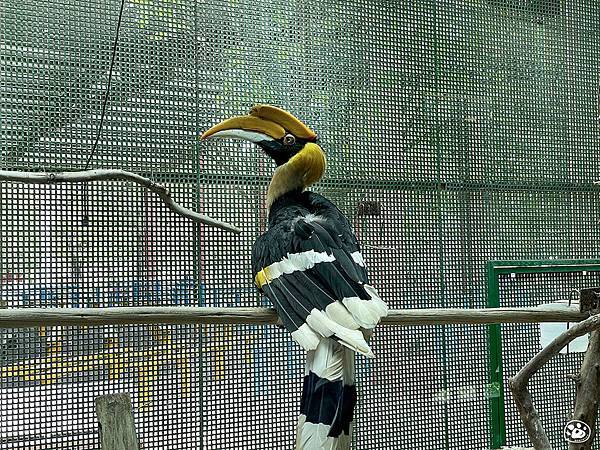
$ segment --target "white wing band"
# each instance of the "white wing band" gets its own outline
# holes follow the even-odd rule
[[[289,254],[280,261],[272,264],[262,269],[256,276],[255,281],[259,288],[284,274],[290,274],[299,271],[304,271],[313,268],[316,264],[326,262],[331,262],[335,261],[335,257],[324,252],[316,252],[313,250],[303,252],[299,253]]]

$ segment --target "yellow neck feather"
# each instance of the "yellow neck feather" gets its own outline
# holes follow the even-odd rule
[[[311,143],[307,143],[302,150],[295,155],[286,163],[278,167],[275,171],[268,190],[267,199],[267,205],[269,208],[276,199],[282,195],[293,190],[305,188],[320,180],[325,171],[326,165],[326,161],[324,152],[317,144]]]

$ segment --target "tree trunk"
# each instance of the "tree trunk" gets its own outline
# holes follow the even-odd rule
[[[600,399],[600,331],[592,331],[589,344],[581,369],[580,373],[576,380],[577,391],[574,410],[572,419],[581,421],[588,425],[591,430],[591,434],[588,440],[583,443],[571,443],[568,450],[591,450],[595,434],[596,422],[598,411],[598,403]]]

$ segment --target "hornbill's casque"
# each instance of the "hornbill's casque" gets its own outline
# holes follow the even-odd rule
[[[389,309],[369,282],[364,261],[349,221],[332,202],[318,194],[304,190],[323,176],[326,164],[325,154],[317,142],[317,134],[289,112],[269,105],[255,105],[249,115],[227,119],[206,131],[202,137],[239,138],[257,143],[277,164],[267,192],[268,230],[257,239],[252,250],[252,269],[258,289],[267,296],[274,306],[283,324],[291,333],[293,339],[308,352],[296,441],[296,450],[349,449],[354,407],[356,403],[354,352],[374,357],[367,342],[371,331]]]

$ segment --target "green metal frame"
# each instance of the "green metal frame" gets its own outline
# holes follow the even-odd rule
[[[500,307],[500,276],[509,274],[579,272],[584,271],[600,271],[600,259],[589,259],[585,260],[537,260],[515,261],[489,261],[487,265],[487,307],[491,308]],[[490,400],[490,410],[492,441],[492,448],[497,449],[506,445],[506,433],[503,374],[502,367],[502,347],[501,328],[500,324],[493,324],[488,326],[488,393]]]

